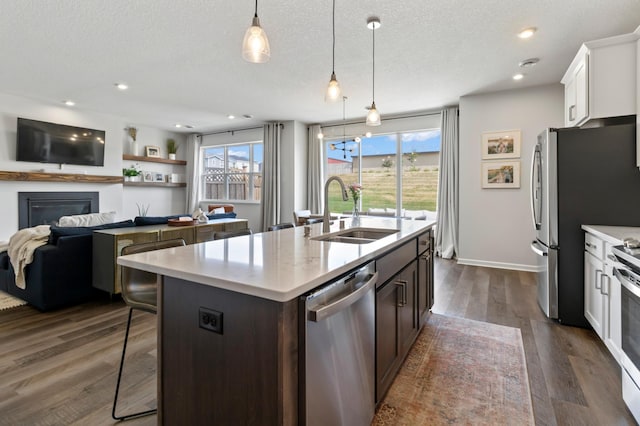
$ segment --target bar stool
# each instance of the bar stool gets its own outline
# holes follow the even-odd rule
[[[125,358],[127,344],[131,323],[133,310],[137,309],[145,312],[157,314],[157,298],[158,274],[122,266],[122,296],[125,302],[130,307],[129,312],[121,360],[119,369],[112,413],[113,420],[124,420],[136,417],[140,417],[156,413],[157,409],[149,410],[117,417],[116,412],[119,390]],[[132,254],[186,245],[183,239],[168,240],[138,244],[127,246],[122,249],[122,255]]]
[[[214,240],[217,240],[230,238],[245,235],[252,235],[252,233],[251,229],[244,229],[240,230],[230,231],[225,231],[215,232],[214,236]]]

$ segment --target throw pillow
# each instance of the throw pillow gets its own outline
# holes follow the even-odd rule
[[[79,215],[65,216],[61,217],[58,221],[58,227],[88,227],[111,223],[115,221],[116,211],[111,212],[95,213]]]

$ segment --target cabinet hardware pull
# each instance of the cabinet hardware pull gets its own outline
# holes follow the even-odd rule
[[[402,307],[406,305],[407,303],[407,288],[408,282],[405,280],[396,280],[395,285],[401,288],[402,292],[402,296],[400,302],[398,302],[398,307]]]
[[[592,247],[592,244],[591,244],[587,242],[585,242],[585,245],[588,247]]]
[[[601,291],[601,286],[598,286],[598,282],[602,280],[600,279],[602,278],[598,279],[598,274],[602,274],[603,272],[604,271],[598,269],[594,272],[596,272],[595,279],[595,288]]]
[[[609,277],[605,274],[603,273],[601,276],[601,283],[600,292],[602,295],[607,296],[609,295],[608,290],[607,291],[603,291],[605,286],[603,278],[605,278],[606,277],[608,281]]]
[[[576,109],[576,105],[571,105],[569,108],[569,121],[571,121],[575,120],[575,118],[574,113]]]

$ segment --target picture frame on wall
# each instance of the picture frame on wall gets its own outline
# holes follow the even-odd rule
[[[145,155],[148,157],[160,158],[161,156],[160,152],[160,148],[156,146],[145,146]]]
[[[493,132],[484,132],[482,135],[482,160],[492,160],[514,158],[520,158],[521,142],[521,132],[518,128],[514,130],[512,130]]]
[[[156,173],[158,172],[154,173],[154,182],[165,182],[165,178],[163,173]]]
[[[151,171],[142,171],[142,178],[143,182],[154,182],[154,177],[155,173]]]
[[[520,188],[520,160],[516,161],[486,161],[482,162],[482,188],[487,189],[491,189]]]

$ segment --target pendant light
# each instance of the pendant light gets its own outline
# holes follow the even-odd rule
[[[372,30],[373,40],[373,50],[372,71],[373,69],[372,78],[372,103],[366,118],[366,126],[377,126],[381,125],[381,118],[379,113],[376,108],[375,101],[375,29],[379,28],[381,24],[379,18],[375,17],[370,17],[367,21],[367,27]]]
[[[333,0],[332,19],[332,32],[333,36],[332,53],[332,72],[327,90],[325,97],[325,101],[330,101],[332,102],[337,101],[341,94],[341,89],[336,77],[335,72],[335,0]]]
[[[257,0],[255,1],[255,14],[253,18],[251,27],[246,31],[243,42],[242,53],[243,59],[249,62],[256,63],[266,63],[270,58],[270,49],[268,40],[265,32],[261,27],[257,12]]]

